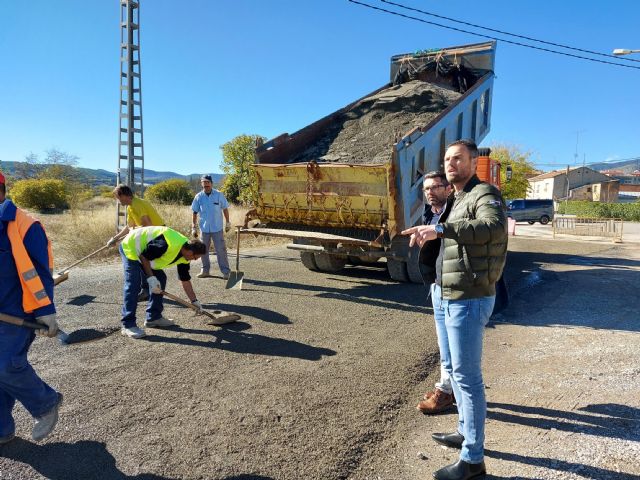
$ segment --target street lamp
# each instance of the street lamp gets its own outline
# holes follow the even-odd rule
[[[614,54],[612,55],[616,55],[620,56],[625,55],[636,53],[640,53],[640,50],[622,49],[614,49],[612,53]]]

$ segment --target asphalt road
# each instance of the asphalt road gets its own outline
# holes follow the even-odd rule
[[[142,340],[125,339],[118,332],[98,341],[62,346],[51,340],[37,339],[30,357],[39,374],[66,396],[58,428],[42,445],[30,441],[31,420],[20,405],[14,410],[19,438],[0,449],[0,478],[5,479],[122,479],[205,479],[333,479],[350,477],[375,450],[392,426],[397,413],[415,400],[408,395],[435,367],[438,357],[432,318],[421,286],[390,282],[383,267],[348,269],[339,275],[308,272],[298,260],[298,254],[281,246],[241,254],[241,268],[245,273],[243,291],[225,290],[222,278],[194,279],[196,293],[207,308],[234,311],[242,316],[241,321],[221,328],[208,326],[188,309],[167,301],[166,316],[175,319],[180,327],[164,330],[146,330],[152,335]],[[70,333],[80,328],[118,326],[121,301],[121,266],[117,264],[76,268],[56,291],[60,323]],[[174,272],[166,290],[184,297]]]

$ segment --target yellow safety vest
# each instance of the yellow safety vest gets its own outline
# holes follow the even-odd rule
[[[125,255],[129,259],[135,261],[139,261],[140,254],[145,250],[149,242],[163,234],[168,246],[167,251],[160,257],[150,261],[151,268],[155,270],[161,270],[173,265],[183,263],[189,263],[189,261],[183,257],[174,262],[184,244],[188,242],[188,238],[176,231],[168,227],[160,226],[145,227],[137,228],[125,236],[121,244]]]

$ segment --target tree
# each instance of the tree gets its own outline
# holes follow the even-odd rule
[[[170,179],[156,184],[147,188],[145,192],[146,198],[157,201],[162,203],[184,205],[191,205],[194,196],[194,192],[187,181],[178,179]]]
[[[258,140],[267,140],[259,135],[250,135],[242,134],[221,146],[223,155],[222,168],[226,176],[221,190],[229,201],[246,205],[253,204],[257,197],[257,190],[258,182],[256,174],[252,166],[255,161],[255,147]]]
[[[68,208],[67,195],[65,184],[62,180],[54,179],[25,179],[16,181],[9,192],[12,200],[20,207],[42,211],[63,209]]]
[[[505,199],[525,198],[527,192],[530,188],[527,178],[535,173],[535,168],[530,160],[531,152],[524,152],[514,145],[498,144],[491,147],[491,158],[498,160],[501,164],[501,184],[502,194]],[[506,181],[507,166],[511,166],[512,174],[510,181]]]
[[[79,157],[59,150],[54,147],[46,151],[46,156],[40,167],[37,178],[44,179],[54,179],[64,181],[68,202],[73,206],[80,202],[92,196],[92,192],[88,180],[77,167]]]

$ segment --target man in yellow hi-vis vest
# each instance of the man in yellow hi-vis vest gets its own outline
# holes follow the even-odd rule
[[[137,339],[146,336],[145,331],[136,325],[136,309],[141,288],[141,276],[146,275],[149,287],[150,298],[146,310],[146,319],[143,326],[155,328],[173,326],[174,322],[162,316],[163,306],[163,292],[167,279],[164,269],[176,265],[183,289],[194,306],[201,310],[202,307],[194,292],[189,273],[189,262],[200,258],[206,251],[206,247],[201,241],[194,239],[190,240],[185,236],[170,228],[162,226],[139,227],[125,236],[119,247],[124,269],[124,279],[122,317],[122,334],[131,338]]]

